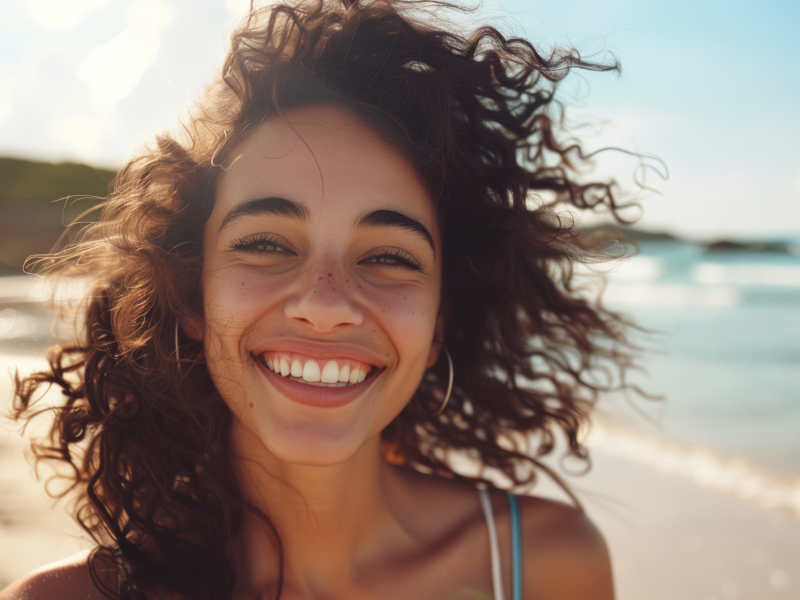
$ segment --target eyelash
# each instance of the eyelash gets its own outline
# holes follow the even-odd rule
[[[294,254],[279,244],[276,237],[266,234],[252,234],[231,242],[230,249],[264,255],[280,253]],[[363,261],[395,268],[405,268],[418,271],[422,271],[422,265],[412,255],[400,250],[386,250],[381,253]],[[270,246],[275,250],[264,249]],[[382,262],[387,260],[395,262]]]
[[[293,254],[277,242],[277,238],[266,234],[252,234],[234,241],[230,245],[230,249],[241,251],[254,253],[260,255],[265,255],[279,253]],[[268,250],[263,247],[272,246],[275,250]]]
[[[418,271],[422,271],[422,266],[414,257],[407,253],[399,250],[385,250],[380,254],[367,259],[367,261],[374,261],[377,259],[387,259],[396,261],[394,264],[390,263],[374,263],[392,267],[406,268]]]

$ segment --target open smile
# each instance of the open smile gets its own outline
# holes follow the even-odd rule
[[[326,359],[318,360],[298,353],[276,352],[266,352],[258,356],[260,360],[273,372],[300,382],[319,385],[346,386],[361,383],[375,367],[366,363],[346,358]]]
[[[269,381],[288,399],[307,406],[333,408],[343,406],[352,402],[364,392],[384,369],[348,358],[326,359],[316,359],[300,354],[288,352],[265,352],[254,357]]]

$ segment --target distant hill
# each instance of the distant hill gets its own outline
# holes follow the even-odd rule
[[[69,162],[55,164],[11,158],[0,158],[0,274],[20,272],[24,261],[29,255],[47,252],[51,249],[65,229],[66,224],[107,195],[110,183],[115,175],[115,171]]]
[[[639,242],[649,242],[653,241],[668,242],[678,242],[685,241],[669,233],[663,232],[654,232],[641,230],[631,227],[624,227],[619,229],[625,237],[631,240]]]
[[[631,227],[623,227],[615,225],[601,225],[603,226],[580,228],[580,235],[590,239],[600,240],[601,239],[613,239],[625,242],[650,242],[654,241],[665,242],[680,242],[685,241],[669,233],[661,232],[652,232],[638,229]]]
[[[718,240],[706,244],[706,252],[712,253],[719,252],[746,252],[775,253],[780,254],[793,253],[793,244],[786,242],[767,241],[757,242],[745,242],[726,240]]]
[[[612,225],[586,228],[581,230],[581,235],[591,239],[609,238],[632,243],[646,242],[691,243],[702,247],[708,253],[721,253],[740,252],[784,254],[798,254],[797,241],[792,239],[776,240],[752,240],[748,241],[721,239],[706,241],[683,239],[672,234],[664,232],[655,232],[642,230],[631,227],[624,227]]]

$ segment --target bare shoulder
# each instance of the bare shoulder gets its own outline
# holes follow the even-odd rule
[[[107,597],[102,594],[93,581],[89,566],[87,553],[80,553],[61,561],[44,566],[11,584],[0,592],[0,600],[107,600]]]
[[[524,542],[523,548],[525,596],[539,600],[612,600],[614,596],[610,558],[605,541],[596,527],[584,513],[574,507],[555,501],[534,497],[519,497]]]

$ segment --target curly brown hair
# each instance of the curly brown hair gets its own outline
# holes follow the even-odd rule
[[[100,545],[94,557],[113,558],[120,566],[120,589],[106,590],[111,597],[144,598],[156,589],[199,600],[230,598],[236,577],[227,550],[245,509],[227,458],[231,413],[210,379],[201,343],[176,335],[178,319],[189,314],[201,319],[202,228],[213,206],[216,180],[229,152],[263,120],[303,105],[332,104],[354,111],[409,154],[430,188],[442,231],[444,340],[455,366],[453,393],[444,413],[433,418],[447,374],[439,369],[428,370],[411,402],[382,433],[387,460],[460,479],[485,480],[486,472],[472,477],[454,471],[447,453],[462,452],[506,477],[510,486],[530,484],[541,470],[560,480],[542,461],[562,435],[572,456],[589,461],[578,434],[598,393],[622,382],[636,352],[626,339],[626,320],[578,293],[573,276],[574,264],[601,259],[602,250],[579,243],[571,222],[561,221],[554,206],[618,209],[613,181],[582,182],[579,173],[590,163],[581,146],[563,132],[563,108],[554,95],[558,84],[573,68],[606,71],[619,66],[584,61],[575,50],[556,50],[545,57],[526,39],[506,38],[494,27],[482,27],[464,37],[444,22],[439,9],[463,10],[443,2],[390,0],[302,0],[253,12],[234,33],[221,78],[213,82],[177,132],[162,135],[119,171],[100,216],[70,247],[38,260],[53,274],[91,278],[92,286],[82,313],[83,326],[79,341],[50,349],[48,370],[16,380],[15,417],[24,420],[37,413],[33,400],[44,387],[55,384],[66,398],[56,409],[51,435],[34,446],[37,457],[70,465],[70,489],[77,497],[76,518]],[[276,560],[284,560],[276,533]]]

